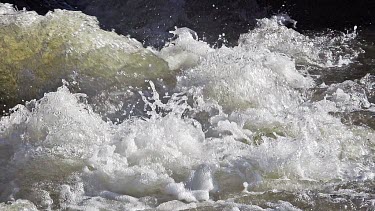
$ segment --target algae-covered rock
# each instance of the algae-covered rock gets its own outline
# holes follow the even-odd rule
[[[172,73],[169,69],[167,63],[142,46],[139,42],[133,39],[119,35],[113,32],[104,31],[99,28],[96,18],[85,15],[81,12],[73,11],[56,10],[43,16],[38,15],[34,12],[16,11],[8,4],[0,4],[0,103],[9,106],[13,106],[23,100],[29,100],[40,96],[47,91],[53,90],[61,84],[62,79],[67,79],[75,77],[85,78],[87,84],[83,86],[86,90],[80,90],[89,92],[98,87],[103,88],[114,86],[139,86],[143,84],[144,80],[169,77]],[[93,81],[100,81],[100,85],[93,83]]]

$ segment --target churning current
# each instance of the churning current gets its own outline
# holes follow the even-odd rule
[[[7,210],[282,210],[375,209],[375,122],[375,80],[374,69],[370,69],[358,79],[335,80],[369,65],[374,60],[362,58],[372,47],[360,39],[356,27],[346,33],[328,32],[304,35],[282,25],[279,17],[260,19],[256,28],[240,36],[237,46],[214,48],[199,39],[193,30],[178,27],[172,32],[175,36],[160,50],[145,48],[137,40],[100,29],[95,18],[76,11],[57,10],[40,17],[35,12],[15,11],[10,4],[0,4],[0,101],[4,111],[0,121],[0,210]]]

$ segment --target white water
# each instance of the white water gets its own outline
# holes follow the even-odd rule
[[[153,81],[148,81],[149,88],[136,94],[145,106],[144,116],[129,117],[119,123],[104,120],[86,100],[85,93],[74,94],[70,91],[68,83],[54,92],[46,93],[42,99],[15,106],[11,115],[0,119],[0,202],[10,201],[10,205],[0,204],[0,208],[7,209],[22,207],[26,209],[121,210],[142,210],[146,209],[177,210],[204,207],[225,207],[229,210],[262,210],[259,206],[233,202],[230,196],[271,190],[298,191],[323,188],[327,183],[351,181],[373,181],[375,176],[374,152],[375,148],[375,131],[367,126],[346,125],[329,112],[373,110],[375,106],[368,101],[365,90],[373,91],[374,81],[363,79],[359,82],[349,81],[328,86],[324,99],[312,100],[312,88],[325,86],[316,83],[308,73],[308,68],[312,66],[325,67],[345,65],[355,59],[359,52],[344,53],[330,52],[337,47],[327,37],[309,38],[278,24],[275,19],[261,19],[258,28],[241,36],[238,46],[232,48],[224,47],[217,49],[210,48],[206,43],[196,40],[189,29],[182,28],[175,31],[178,38],[156,54],[167,61],[171,69],[179,71],[176,76],[177,85],[169,90],[170,95],[158,94]],[[289,201],[268,202],[265,208],[287,210],[299,210]],[[109,113],[120,112],[123,107],[109,106]],[[136,104],[135,99],[123,99],[125,104]],[[356,37],[346,35],[340,38],[344,42]],[[371,196],[367,196],[363,203],[371,203]],[[296,70],[297,65],[303,66]]]

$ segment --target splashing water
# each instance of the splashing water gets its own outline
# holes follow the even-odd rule
[[[341,35],[332,39],[328,36],[307,37],[280,24],[276,18],[259,20],[259,26],[240,37],[238,46],[214,48],[199,40],[190,29],[180,28],[173,32],[177,37],[160,51],[149,49],[152,55],[167,62],[170,67],[160,73],[159,78],[146,81],[147,86],[130,80],[112,82],[116,88],[100,92],[99,87],[89,86],[77,93],[72,87],[73,81],[65,82],[56,91],[45,93],[43,97],[12,108],[10,115],[0,118],[0,203],[0,209],[10,210],[15,209],[35,210],[40,209],[83,210],[260,210],[341,209],[374,209],[375,149],[375,132],[372,126],[374,120],[370,118],[356,122],[344,121],[356,114],[374,115],[374,75],[370,73],[360,79],[334,83],[327,85],[316,79],[310,70],[318,68],[328,71],[333,67],[350,66],[364,50],[354,48],[348,52],[351,42],[355,42],[356,33]],[[18,12],[10,13],[3,4],[0,11],[10,22],[27,17],[42,18],[33,14]],[[81,78],[77,83],[90,83],[89,78]],[[51,14],[70,15],[65,11],[59,11]],[[117,121],[107,120],[108,114],[112,115]],[[173,72],[174,82],[167,82]],[[108,46],[106,55],[110,55],[112,49]],[[124,37],[115,42],[128,42]],[[112,57],[108,57],[106,63],[111,63]],[[87,17],[81,13],[76,18]],[[147,76],[148,67],[143,67]],[[94,101],[101,98],[105,101]]]

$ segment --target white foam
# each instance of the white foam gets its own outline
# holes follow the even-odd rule
[[[187,28],[177,28],[176,30],[171,32],[178,38],[172,41],[165,47],[159,52],[156,53],[162,58],[168,62],[170,69],[175,70],[184,69],[188,69],[193,67],[197,65],[200,61],[203,58],[210,52],[214,51],[209,45],[204,42],[197,40],[197,36],[195,32]]]
[[[0,151],[9,153],[0,156],[0,201],[6,201],[21,198],[30,201],[14,201],[24,206],[47,209],[57,205],[64,209],[93,210],[142,210],[147,209],[174,210],[210,207],[232,210],[262,210],[259,206],[234,203],[232,199],[225,199],[230,194],[244,194],[253,190],[266,191],[272,189],[290,190],[314,188],[319,185],[339,180],[347,181],[373,179],[375,167],[372,162],[374,158],[373,129],[344,124],[329,112],[358,110],[371,107],[365,95],[372,86],[365,77],[359,83],[349,82],[320,87],[327,88],[327,97],[313,102],[308,97],[309,89],[316,86],[313,80],[304,69],[296,69],[296,63],[308,65],[322,64],[315,41],[279,24],[273,20],[264,19],[256,30],[242,36],[240,45],[232,48],[211,49],[206,43],[195,40],[193,31],[178,28],[175,32],[179,37],[159,53],[173,69],[183,69],[178,79],[176,90],[183,92],[166,97],[156,91],[155,85],[150,81],[150,89],[147,93],[139,92],[139,97],[144,101],[145,109],[143,117],[133,116],[118,123],[106,122],[88,105],[85,94],[74,94],[64,85],[55,92],[46,93],[43,98],[15,107],[11,115],[0,119]],[[299,210],[288,202],[280,201],[267,204],[270,209]],[[214,196],[223,197],[224,201],[212,201]],[[14,205],[0,205],[7,208]]]
[[[14,202],[9,205],[4,203],[0,203],[0,209],[4,211],[11,211],[15,210],[22,211],[36,211],[38,210],[36,206],[32,203],[29,201],[20,199]]]
[[[335,84],[330,85],[325,92],[325,98],[331,101],[335,102],[338,111],[357,111],[365,109],[369,109],[375,105],[369,102],[368,95],[371,91],[373,85],[372,84],[371,80],[367,81],[365,80],[370,77],[370,73],[360,80],[356,82],[352,81],[345,81],[341,83]]]
[[[0,8],[0,15],[15,14],[17,11],[14,9],[12,4],[10,4],[4,3],[6,4],[2,4],[2,6]]]

